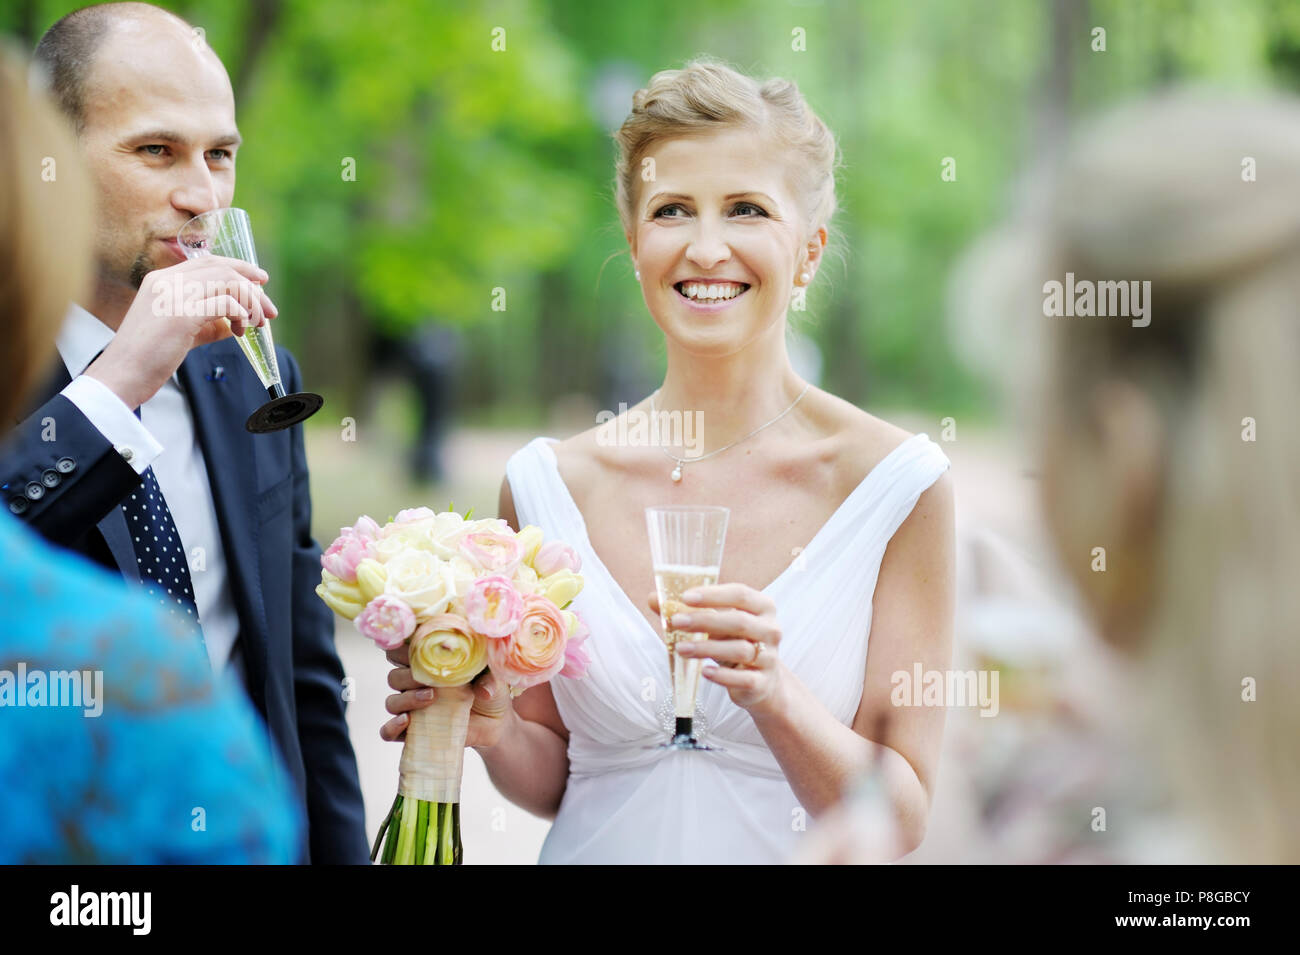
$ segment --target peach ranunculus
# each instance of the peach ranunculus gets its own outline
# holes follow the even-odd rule
[[[495,639],[509,637],[517,628],[523,613],[524,605],[522,597],[508,578],[498,575],[491,575],[475,580],[464,597],[465,615],[473,629],[484,636]]]
[[[372,599],[355,619],[354,623],[361,634],[376,643],[381,649],[390,650],[400,646],[416,629],[416,616],[406,603],[398,598],[381,593]]]
[[[483,571],[508,577],[512,576],[522,560],[523,549],[513,533],[507,528],[506,532],[484,531],[470,533],[460,540],[461,552],[470,562]]]
[[[409,651],[411,673],[416,680],[425,685],[439,687],[456,687],[470,683],[488,664],[488,640],[473,632],[466,618],[453,614],[436,614],[418,626],[411,640]]]
[[[559,608],[547,598],[535,594],[524,598],[524,610],[518,628],[506,640],[489,640],[488,657],[491,670],[511,687],[512,695],[530,686],[546,682],[559,673],[566,663],[565,646],[569,627]]]

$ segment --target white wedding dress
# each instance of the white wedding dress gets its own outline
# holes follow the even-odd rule
[[[558,814],[541,852],[539,863],[779,863],[788,860],[809,820],[746,710],[732,703],[724,688],[701,678],[695,721],[696,736],[723,749],[710,752],[646,748],[669,738],[672,722],[668,654],[660,636],[608,572],[590,544],[584,520],[560,476],[550,438],[537,438],[511,456],[506,471],[520,525],[534,524],[578,550],[586,583],[573,605],[589,626],[590,669],[583,679],[556,678],[550,685],[569,735],[570,775]],[[886,546],[919,497],[949,465],[946,455],[924,434],[916,434],[892,451],[862,480],[789,567],[765,589],[778,605],[782,660],[842,723],[850,726],[860,703],[876,580]]]

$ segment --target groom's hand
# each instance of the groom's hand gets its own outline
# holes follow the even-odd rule
[[[257,266],[236,259],[208,256],[147,273],[115,336],[99,357],[86,370],[86,374],[102,382],[133,410],[151,398],[175,371],[192,348],[242,333],[248,328],[258,326],[275,317],[278,310],[262,288],[269,275]]]
[[[395,667],[388,675],[389,686],[397,692],[386,698],[386,709],[395,716],[380,727],[380,737],[387,741],[403,741],[409,722],[409,712],[431,705],[437,698],[438,689],[420,684],[410,672],[408,647],[404,644],[386,654]],[[504,728],[505,718],[512,708],[511,701],[506,685],[489,671],[484,671],[474,682],[474,697],[466,741],[467,747],[490,747],[497,743]]]

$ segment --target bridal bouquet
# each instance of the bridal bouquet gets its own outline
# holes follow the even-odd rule
[[[436,688],[434,703],[411,713],[401,759],[398,794],[373,846],[372,861],[382,852],[382,864],[460,864],[459,802],[464,750],[473,698],[472,682],[487,669],[507,685],[512,696],[557,676],[581,678],[589,660],[581,645],[589,634],[576,614],[565,609],[583,587],[579,556],[564,543],[544,540],[542,530],[530,525],[515,533],[503,519],[470,520],[451,510],[441,513],[419,507],[402,511],[384,527],[365,515],[345,529],[322,556],[322,581],[315,592],[335,612],[353,621],[360,633],[387,651],[408,643],[411,673],[417,682]]]

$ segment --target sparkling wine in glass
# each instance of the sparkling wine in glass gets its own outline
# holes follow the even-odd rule
[[[671,739],[660,745],[667,748],[708,750],[716,748],[702,744],[693,736],[693,719],[703,659],[681,656],[675,652],[678,641],[708,639],[708,633],[674,630],[668,622],[675,613],[688,611],[681,594],[693,588],[711,585],[718,581],[729,511],[722,507],[695,506],[647,507],[646,514],[662,625],[673,681],[675,731]]]
[[[314,414],[323,404],[322,396],[312,393],[286,394],[282,382],[269,321],[247,330],[236,339],[271,399],[255,411],[245,422],[246,429],[256,434],[278,431],[299,423]],[[216,255],[241,260],[258,266],[249,217],[246,211],[238,208],[223,208],[209,211],[193,218],[183,226],[178,234],[178,242],[184,255],[191,259],[207,255]]]

